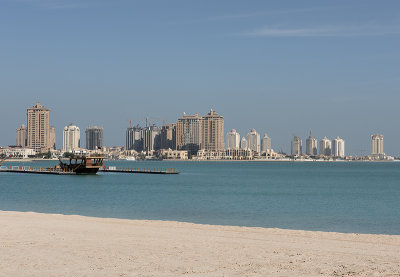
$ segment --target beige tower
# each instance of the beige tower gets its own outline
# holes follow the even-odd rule
[[[176,127],[176,146],[178,150],[188,150],[189,155],[196,155],[198,150],[201,149],[203,144],[202,139],[203,138],[202,133],[202,118],[197,113],[194,115],[188,115],[184,114],[180,119],[179,117]]]
[[[203,149],[211,151],[215,151],[224,150],[224,118],[218,114],[212,109],[207,115],[203,116],[202,130],[203,136]]]
[[[54,126],[50,126],[49,131],[49,145],[50,149],[56,149],[56,135],[55,128]]]
[[[49,119],[49,114],[50,110],[41,105],[39,101],[35,106],[27,109],[27,146],[33,149],[37,152],[45,152],[49,151],[50,147],[50,142]]]
[[[16,146],[22,147],[26,147],[27,145],[27,127],[23,124],[22,123],[21,127],[17,128],[16,135]]]

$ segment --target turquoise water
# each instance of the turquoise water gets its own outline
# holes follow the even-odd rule
[[[119,174],[99,174],[95,176],[71,176],[31,175],[7,173],[0,173],[0,210],[27,211],[50,213],[77,214],[89,216],[140,219],[171,220],[209,224],[254,226],[344,232],[400,234],[400,163],[356,163],[260,162],[154,162],[109,162],[105,164],[127,167],[177,168],[182,174],[176,175]],[[50,164],[34,162],[25,165],[38,166]]]

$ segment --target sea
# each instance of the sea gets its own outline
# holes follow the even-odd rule
[[[31,211],[43,213],[75,214],[87,216],[132,219],[160,220],[177,221],[216,225],[248,226],[353,233],[367,233],[400,235],[400,163],[394,162],[289,162],[169,161],[109,161],[104,164],[110,166],[137,168],[174,168],[181,172],[177,175],[125,174],[117,173],[100,173],[96,175],[80,175],[73,176],[0,173],[0,210],[15,211]],[[12,163],[4,165],[49,166],[57,162],[30,162],[28,163]]]

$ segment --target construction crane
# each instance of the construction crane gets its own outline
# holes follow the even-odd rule
[[[145,127],[149,127],[151,126],[151,122],[154,120],[155,121],[162,121],[163,123],[163,125],[165,125],[167,121],[168,120],[164,118],[150,117],[147,117],[143,118],[138,118],[136,121],[136,122],[141,121],[145,121]],[[132,127],[134,120],[130,119],[129,121],[130,123],[130,127]]]

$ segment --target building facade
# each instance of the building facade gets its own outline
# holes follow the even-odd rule
[[[50,133],[49,118],[50,110],[41,105],[38,101],[35,106],[27,109],[27,146],[32,149],[36,152],[46,152],[50,150]]]
[[[316,156],[318,151],[317,152],[318,147],[318,143],[317,139],[315,139],[312,135],[310,131],[309,137],[306,140],[306,154],[310,156]]]
[[[80,148],[80,128],[72,124],[69,125],[64,127],[63,132],[63,145],[62,150],[66,152],[72,152],[77,149]]]
[[[176,127],[176,144],[177,150],[187,150],[189,155],[196,155],[198,150],[202,149],[203,145],[203,129],[202,125],[203,121],[201,117],[197,113],[194,115],[188,115],[184,114],[181,118],[178,119]]]
[[[55,150],[56,148],[56,133],[55,128],[54,126],[50,126],[49,131],[49,137],[50,149],[51,149]]]
[[[240,149],[248,149],[248,145],[247,141],[245,137],[242,137],[240,144]]]
[[[139,152],[143,150],[143,141],[142,137],[143,133],[143,128],[137,125],[138,126],[128,128],[126,132],[126,150],[134,150],[137,152]]]
[[[252,150],[257,153],[260,153],[260,147],[261,145],[259,132],[258,134],[255,129],[253,129],[248,133],[247,138],[247,147],[251,150]]]
[[[239,149],[240,147],[240,134],[234,129],[231,130],[231,131],[227,133],[226,138],[226,149]]]
[[[90,150],[102,149],[104,146],[104,129],[101,127],[97,126],[91,127],[91,126],[86,128],[85,132],[86,136],[86,148]]]
[[[261,145],[262,145],[261,149],[261,153],[269,152],[271,149],[271,138],[266,134],[265,133],[263,139],[262,137],[262,141]]]
[[[27,145],[27,128],[25,124],[22,124],[18,129],[17,127],[16,134],[16,146],[21,147],[26,147]]]
[[[153,125],[143,128],[142,136],[143,142],[143,151],[149,152],[152,151],[161,149],[161,128],[157,126]]]
[[[161,149],[170,149],[175,150],[176,148],[176,124],[166,124],[162,126],[161,131]]]
[[[291,155],[294,156],[298,156],[302,155],[302,141],[298,136],[294,136],[294,137],[291,142]]]
[[[203,145],[202,149],[209,151],[217,151],[224,150],[224,118],[217,113],[211,109],[209,113],[202,117],[202,130],[203,140],[202,138]]]
[[[336,157],[340,157],[341,158],[345,157],[345,141],[339,137],[336,137],[332,142],[332,156]]]
[[[324,138],[320,140],[319,145],[319,154],[323,156],[331,156],[332,152],[332,144],[331,140],[330,140],[325,136]]]
[[[383,155],[384,153],[384,143],[383,139],[384,139],[383,135],[379,134],[375,134],[371,136],[371,154],[374,155]]]

